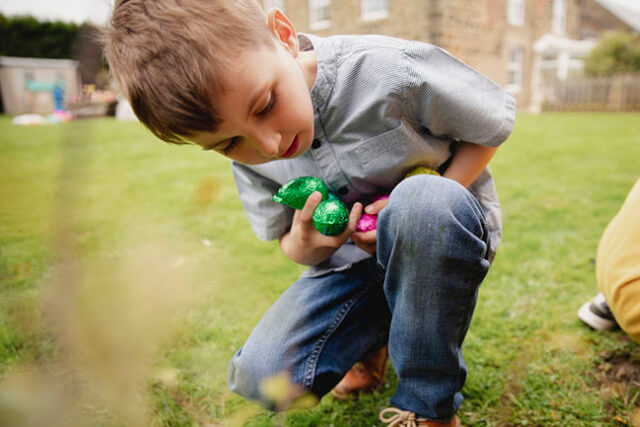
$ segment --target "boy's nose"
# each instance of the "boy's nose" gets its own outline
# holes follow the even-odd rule
[[[268,133],[264,133],[260,135],[256,135],[255,140],[257,144],[259,150],[264,156],[269,157],[276,157],[279,153],[280,143],[282,138],[280,133],[276,132],[270,132]]]

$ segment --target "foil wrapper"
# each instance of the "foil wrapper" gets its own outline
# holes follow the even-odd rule
[[[367,232],[376,229],[377,223],[377,215],[367,214],[368,213],[363,213],[358,222],[356,226],[356,232]]]
[[[324,183],[320,179],[313,177],[300,177],[286,183],[278,189],[277,193],[272,198],[273,201],[286,205],[298,210],[301,210],[304,206],[308,197],[315,191],[319,191],[322,195],[322,200],[314,211],[312,219],[314,227],[320,232],[325,235],[336,235],[342,233],[348,223],[349,212],[343,203],[333,194],[329,191]]]
[[[375,230],[377,226],[377,214],[371,214],[363,213],[361,217],[356,226],[356,231],[361,232],[365,232]],[[382,195],[384,196],[379,196],[373,199],[371,203],[384,199],[388,199],[390,195]]]
[[[336,199],[332,199],[321,202],[316,208],[312,218],[314,227],[320,232],[325,235],[337,235],[343,232],[347,225],[348,224],[349,216],[348,210],[342,202]]]
[[[408,172],[405,176],[405,178],[416,175],[423,174],[435,175],[440,176],[440,173],[428,167],[420,166],[419,166]]]
[[[322,195],[322,201],[329,199],[329,192],[324,182],[319,179],[314,177],[307,176],[303,177],[297,178],[286,183],[278,189],[277,193],[272,198],[273,201],[286,205],[298,210],[302,209],[308,197],[315,191],[319,191]]]

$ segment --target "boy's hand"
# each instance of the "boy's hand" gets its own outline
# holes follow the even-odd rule
[[[352,241],[359,247],[372,255],[376,253],[377,237],[377,229],[365,232],[354,232],[351,236]],[[381,210],[388,204],[388,198],[384,198],[376,201],[373,203],[366,206],[364,212],[373,215],[378,215]]]
[[[318,192],[314,192],[308,197],[302,210],[295,212],[291,229],[280,240],[281,249],[291,260],[304,265],[314,265],[329,258],[348,238],[352,236],[362,212],[362,207],[361,203],[355,203],[351,210],[347,226],[341,234],[333,236],[326,236],[317,231],[313,224],[312,218],[314,210],[322,200],[322,195]]]

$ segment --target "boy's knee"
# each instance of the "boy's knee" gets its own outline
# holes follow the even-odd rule
[[[294,350],[283,341],[272,335],[266,336],[259,334],[254,331],[243,345],[234,355],[229,362],[227,373],[227,383],[230,390],[248,399],[257,401],[268,409],[275,410],[279,408],[278,393],[274,395],[269,391],[273,388],[269,384],[279,384],[284,386],[283,380],[287,379],[288,386],[297,391],[300,387],[294,384],[301,378],[293,378],[292,372],[297,372],[292,359]]]
[[[257,364],[252,369],[252,364],[246,362],[242,356],[242,349],[239,349],[230,361],[228,365],[227,378],[227,383],[230,390],[248,399],[259,399],[259,392],[258,379],[262,373],[257,372]]]
[[[263,384],[271,378],[281,375],[281,361],[278,357],[268,358],[268,352],[261,353],[253,352],[246,346],[238,350],[229,362],[227,374],[227,383],[230,390],[248,399],[260,401],[266,408],[273,408],[273,403],[262,393]]]
[[[460,216],[475,215],[480,213],[473,196],[459,183],[450,179],[431,175],[417,175],[406,179],[399,183],[391,194],[386,214],[415,225],[425,221],[432,226],[449,222]]]
[[[243,349],[239,349],[229,363],[227,377],[227,384],[231,391],[247,399],[252,400],[270,410],[275,411],[286,410],[290,408],[290,404],[303,395],[307,394],[301,384],[294,383],[289,372],[278,367],[282,363],[259,358],[249,358],[243,357]]]
[[[479,203],[469,191],[456,181],[436,176],[426,175],[417,175],[402,181],[392,192],[387,207],[380,212],[378,232],[378,255],[382,261],[387,259],[393,249],[399,244],[413,254],[420,253],[426,256],[435,257],[455,252],[467,254],[471,258],[484,258],[488,256],[489,244],[488,225]]]

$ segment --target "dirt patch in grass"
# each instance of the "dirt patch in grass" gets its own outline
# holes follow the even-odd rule
[[[597,365],[594,375],[595,385],[600,388],[605,388],[614,384],[621,383],[634,387],[640,387],[640,360],[635,359],[630,353],[614,353],[606,352],[601,354],[603,361]]]
[[[601,358],[591,375],[593,379],[593,383],[605,401],[605,408],[612,418],[620,425],[640,427],[640,403],[637,398],[640,394],[640,350],[636,347],[631,347],[624,350],[608,351],[598,354]]]

